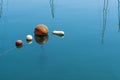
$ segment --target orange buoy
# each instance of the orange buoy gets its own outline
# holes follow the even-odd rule
[[[47,26],[43,24],[39,24],[39,26],[38,24],[34,31],[35,35],[43,36],[48,35],[48,30]]]

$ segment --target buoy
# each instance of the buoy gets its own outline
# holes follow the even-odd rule
[[[21,47],[23,45],[23,41],[21,40],[17,40],[16,42],[16,46],[19,47]]]
[[[64,31],[53,31],[52,33],[59,36],[64,36]]]
[[[26,38],[27,41],[32,41],[33,38],[32,35],[27,35]]]
[[[43,36],[48,35],[48,30],[47,26],[43,24],[39,24],[39,26],[38,24],[34,31],[35,35]]]

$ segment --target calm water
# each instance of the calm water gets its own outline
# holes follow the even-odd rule
[[[61,0],[0,0],[0,80],[120,80],[120,31],[120,6],[118,0]],[[27,44],[26,39],[26,34],[30,34],[34,37],[34,28],[39,24],[46,24],[49,29],[49,36],[44,39],[45,44],[42,44],[42,42],[38,43],[35,37],[31,44]],[[62,38],[51,33],[54,30],[62,30],[65,32],[65,36]],[[15,45],[15,40],[22,39],[24,43],[23,47],[18,49]]]

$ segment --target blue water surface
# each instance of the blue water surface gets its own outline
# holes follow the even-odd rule
[[[119,0],[0,0],[0,80],[120,80],[120,23],[120,4]],[[41,42],[37,43],[34,33],[34,28],[39,24],[44,24],[48,26],[49,32],[48,36]],[[65,35],[61,37],[51,34],[55,30],[61,30],[65,32]],[[16,48],[15,43],[18,39],[23,40],[23,47],[19,48]],[[33,40],[31,44],[26,43],[26,35],[30,34],[33,36]]]

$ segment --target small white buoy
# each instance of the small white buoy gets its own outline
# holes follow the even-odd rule
[[[26,38],[27,41],[32,41],[33,38],[32,35],[27,35]]]
[[[63,36],[64,36],[64,31],[53,31],[52,33],[56,35]]]

